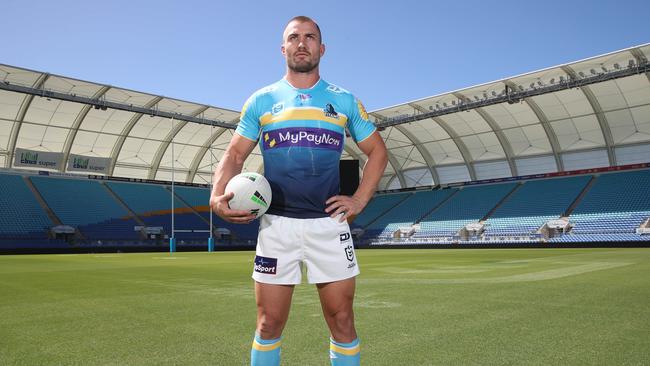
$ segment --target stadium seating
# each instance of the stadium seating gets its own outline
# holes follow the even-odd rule
[[[570,217],[570,221],[574,226],[571,232],[579,234],[634,233],[641,223],[650,217],[650,170],[604,174],[598,177],[594,184],[574,210]]]
[[[455,189],[446,189],[442,190],[436,189],[437,190],[419,191],[410,195],[380,217],[366,228],[366,232],[368,236],[372,236],[383,237],[392,235],[398,228],[410,226],[417,222],[419,219],[436,207],[451,195],[458,191]]]
[[[419,232],[414,235],[418,236],[453,236],[468,223],[477,222],[481,219],[506,195],[515,187],[516,183],[508,183],[506,184],[500,184],[470,187],[461,190],[437,209],[422,219],[420,223],[421,227]]]
[[[209,223],[210,217],[209,199],[210,195],[210,189],[206,188],[185,187],[181,186],[175,188],[175,194],[192,207],[204,218],[205,222]],[[255,240],[259,229],[259,220],[256,220],[249,224],[235,224],[229,223],[223,220],[216,215],[212,213],[213,227],[218,228],[224,228],[229,230],[234,237],[238,239]],[[206,233],[202,235],[205,237],[210,234]]]
[[[119,182],[106,182],[107,186],[132,210],[137,214],[148,227],[162,227],[166,235],[172,236],[172,209],[171,192],[162,185]],[[176,197],[174,199],[174,229],[179,230],[209,230],[208,224],[181,200]],[[181,232],[177,232],[175,236],[181,240],[207,240],[209,233]]]
[[[4,174],[0,174],[0,238],[9,240],[16,239],[47,239],[47,232],[53,224],[28,187],[21,176],[17,175]]]
[[[30,178],[34,185],[38,190],[47,204],[63,224],[77,228],[83,234],[86,239],[106,240],[111,239],[119,240],[124,239],[138,239],[140,234],[133,229],[137,224],[129,214],[127,210],[116,201],[99,181],[35,176]]]
[[[351,226],[354,228],[360,228],[365,227],[399,203],[414,193],[398,193],[396,194],[385,194],[376,196],[368,203],[366,207],[354,220]]]
[[[590,242],[619,243],[647,241],[650,236],[637,233],[640,224],[650,218],[650,169],[642,170],[524,181],[382,194],[377,194],[350,226],[364,229],[362,240],[389,243],[437,245],[455,243],[477,244],[548,243],[560,245]],[[144,225],[162,227],[164,235],[171,235],[171,191],[166,185],[29,175],[25,177],[12,173],[0,173],[0,249],[13,248],[18,241],[23,248],[64,248],[69,246],[64,240],[49,239],[49,230],[54,224],[30,187],[30,182],[59,221],[77,229],[80,234],[78,246],[90,246],[105,243],[146,243],[147,239],[133,227]],[[177,185],[174,190],[175,229],[197,232],[177,232],[176,237],[181,242],[198,244],[207,242],[210,214],[208,188]],[[213,229],[227,228],[234,243],[254,243],[259,229],[259,220],[247,225],[230,224],[213,215]],[[569,232],[537,231],[547,222],[558,218],[569,213]],[[478,237],[467,238],[458,231],[469,223],[484,220],[485,232]],[[392,235],[400,228],[410,228],[415,224],[420,224],[414,235],[395,240]]]
[[[528,181],[520,187],[504,202],[495,211],[486,222],[486,235],[521,235],[532,234],[549,220],[558,219],[569,207],[578,196],[591,178],[590,176],[575,176],[573,177]]]

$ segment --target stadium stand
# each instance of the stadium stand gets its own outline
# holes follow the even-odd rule
[[[570,216],[570,221],[573,226],[570,234],[563,240],[572,241],[602,239],[604,235],[613,240],[632,240],[639,237],[636,233],[636,229],[646,220],[650,217],[650,170],[604,174],[596,178],[595,184],[576,207]]]
[[[426,191],[419,191],[410,195],[389,210],[366,228],[366,232],[368,236],[384,237],[389,237],[401,227],[407,227],[411,226],[443,202],[453,194],[457,193],[457,189],[446,189],[442,190],[437,189]]]
[[[361,230],[359,243],[410,244],[471,244],[475,245],[548,243],[561,244],[596,242],[605,243],[623,243],[647,241],[648,234],[642,236],[641,227],[649,226],[650,214],[650,169],[620,172],[473,185],[377,194],[351,226]],[[60,224],[75,227],[80,245],[96,245],[100,241],[146,242],[150,240],[135,227],[162,227],[162,234],[171,235],[171,187],[163,184],[98,180],[82,178],[56,177],[2,173],[0,177],[0,250],[18,242],[25,247],[64,248],[68,245],[64,240],[52,240],[51,227]],[[207,242],[210,217],[209,188],[178,185],[175,189],[175,227],[186,231],[176,233],[177,238],[190,244]],[[241,241],[253,245],[259,228],[259,220],[247,225],[233,225],[213,215],[213,226],[218,243]],[[553,234],[540,234],[547,222],[559,219],[567,221],[567,229]],[[470,237],[459,234],[466,224],[484,224],[485,231]],[[397,235],[405,229],[413,230],[407,235]]]
[[[134,231],[134,226],[139,225],[124,207],[120,206],[99,181],[35,176],[30,179],[48,205],[63,224],[77,228],[86,240],[135,240],[140,238],[139,233]]]
[[[165,235],[172,236],[171,197],[171,193],[164,185],[117,182],[107,182],[106,184],[120,199],[140,217],[147,227],[162,227]],[[177,197],[174,200],[175,223],[174,227],[178,230],[209,230],[208,223],[202,218],[190,207]],[[176,238],[183,240],[206,240],[210,233],[196,232],[176,232]]]
[[[27,245],[36,247],[58,245],[62,243],[48,240],[48,231],[53,224],[47,215],[25,183],[22,177],[18,175],[0,174],[0,248],[12,245],[16,241],[22,241]]]
[[[549,220],[558,219],[570,206],[591,178],[590,176],[578,176],[574,177],[527,181],[504,202],[494,212],[486,221],[486,234],[495,236],[512,235],[522,235],[533,234]]]
[[[210,209],[208,204],[209,202],[210,190],[206,188],[185,187],[181,186],[175,188],[175,194],[202,216],[204,220],[209,223]],[[244,225],[232,224],[223,220],[216,215],[213,215],[213,226],[217,228],[225,228],[238,239],[252,240],[256,239],[259,228],[259,220],[256,220],[249,224]]]
[[[416,237],[439,236],[451,236],[456,235],[458,231],[466,225],[473,222],[477,222],[487,215],[490,210],[503,198],[516,187],[515,183],[501,184],[489,185],[474,187],[469,187],[461,190],[437,209],[422,219],[420,223],[421,227],[419,231],[415,234]]]

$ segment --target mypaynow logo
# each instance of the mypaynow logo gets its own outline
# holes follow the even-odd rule
[[[318,148],[322,148],[341,151],[343,146],[343,134],[326,129],[314,128],[284,128],[263,133],[263,145],[265,149],[271,149],[281,147],[289,147],[296,146]]]

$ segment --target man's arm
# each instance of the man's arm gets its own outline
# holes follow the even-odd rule
[[[234,223],[247,223],[255,219],[255,215],[247,211],[230,209],[228,203],[233,196],[233,192],[224,192],[226,186],[230,179],[241,172],[245,161],[257,143],[236,133],[235,132],[232,139],[214,173],[213,184],[210,201],[210,206],[215,213],[226,221]]]
[[[343,212],[340,221],[342,222],[351,216],[359,214],[367,204],[372,197],[382,176],[387,164],[387,151],[384,143],[379,133],[375,131],[367,138],[357,145],[368,158],[364,166],[362,179],[355,193],[351,196],[336,195],[330,198],[325,202],[328,206],[325,211],[333,218]]]

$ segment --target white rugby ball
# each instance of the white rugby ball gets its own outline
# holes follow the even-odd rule
[[[257,219],[263,215],[268,209],[271,203],[272,197],[271,187],[265,177],[257,173],[249,172],[241,173],[233,177],[227,184],[225,188],[225,193],[233,192],[234,196],[229,202],[229,207],[232,209],[249,211],[255,214]]]

